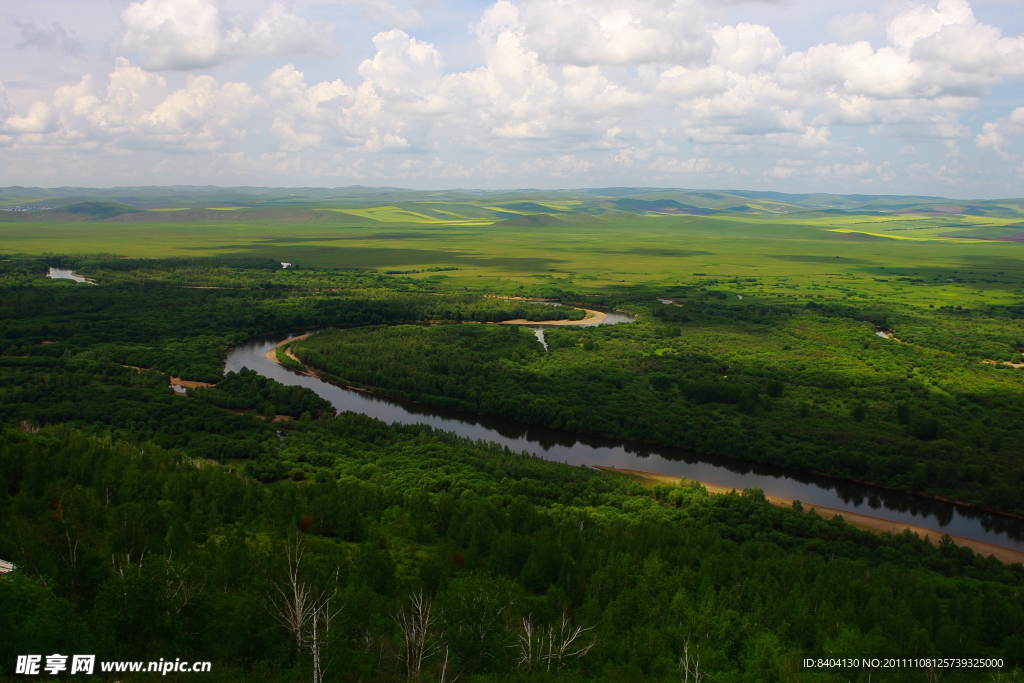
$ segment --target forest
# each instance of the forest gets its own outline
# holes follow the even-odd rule
[[[804,657],[1001,658],[1008,681],[1024,666],[1024,564],[1007,565],[943,539],[868,532],[804,509],[773,507],[758,488],[712,496],[697,481],[650,488],[619,474],[561,464],[419,425],[390,425],[359,414],[339,413],[310,390],[284,384],[247,369],[223,374],[226,351],[244,341],[284,332],[313,332],[288,350],[332,381],[435,405],[560,429],[677,446],[958,499],[1006,511],[1022,511],[1020,372],[988,361],[1014,361],[1022,309],[1011,305],[957,310],[820,300],[737,305],[707,279],[670,287],[588,291],[565,282],[493,291],[447,271],[388,274],[371,269],[281,268],[278,261],[245,257],[131,258],[51,254],[0,258],[0,557],[17,568],[0,579],[0,678],[12,679],[17,654],[95,653],[101,661],[184,657],[212,662],[208,681],[658,681],[762,683],[777,681],[990,681],[993,674],[981,669],[806,670]],[[637,323],[545,329],[546,349],[530,330],[497,321],[583,319],[581,308],[630,311]],[[73,269],[96,285],[48,279],[51,267]],[[558,307],[503,297],[540,295],[562,301]],[[172,391],[171,378],[212,385]]]
[[[0,659],[5,666],[23,652],[90,652],[102,659],[144,659],[172,655],[213,662],[211,680],[309,680],[317,659],[322,680],[630,680],[679,681],[681,665],[723,681],[819,680],[820,675],[799,670],[802,657],[853,653],[881,657],[1002,657],[1009,666],[1024,664],[1022,570],[944,542],[935,547],[911,534],[873,536],[841,522],[769,505],[758,490],[711,497],[698,485],[650,489],[584,468],[569,467],[416,426],[393,427],[355,414],[287,422],[287,437],[264,439],[257,459],[225,467],[147,442],[134,443],[67,426],[48,427],[31,434],[7,429],[0,450],[0,554],[14,559],[20,570],[0,580]],[[325,636],[298,635],[280,616],[294,601],[294,585],[306,592]],[[985,671],[948,670],[944,680],[988,680]],[[921,670],[889,672],[894,680],[924,680]]]
[[[919,319],[900,326],[915,344],[879,337],[870,316],[850,307],[737,307],[698,300],[676,305],[633,303],[645,316],[631,325],[551,328],[545,331],[546,350],[528,329],[484,326],[386,326],[323,330],[291,346],[299,360],[337,382],[447,408],[486,414],[552,428],[684,448],[848,478],[1024,514],[1023,372],[984,363],[998,344],[984,338],[948,345],[942,330],[934,331]],[[1024,312],[1001,310],[990,316],[991,336],[1018,334]]]

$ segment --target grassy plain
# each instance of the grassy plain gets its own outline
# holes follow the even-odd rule
[[[971,205],[902,204],[891,210],[869,208],[817,209],[774,201],[753,201],[713,215],[676,214],[672,199],[637,200],[641,207],[596,197],[536,197],[524,194],[504,196],[504,200],[455,198],[444,202],[430,196],[410,202],[303,202],[286,206],[152,207],[99,220],[82,220],[66,211],[7,214],[0,218],[0,254],[107,253],[132,257],[211,256],[267,257],[318,268],[366,268],[395,271],[459,268],[444,275],[451,287],[493,292],[546,289],[603,292],[637,289],[670,292],[677,285],[707,283],[738,303],[763,303],[797,296],[939,307],[1012,303],[1024,296],[1024,241],[1011,241],[1024,231],[1024,208],[1014,203],[993,203],[981,210]]]

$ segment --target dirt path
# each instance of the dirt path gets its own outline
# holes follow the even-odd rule
[[[941,534],[936,531],[861,514],[829,508],[805,504],[805,513],[813,509],[823,518],[830,519],[839,515],[848,523],[858,528],[876,533],[890,532],[896,534],[909,530],[934,544]],[[951,536],[958,546],[969,547],[975,552],[985,556],[992,555],[1001,561],[1008,564],[1024,562],[1024,552],[1014,550],[957,536]],[[660,485],[679,485],[681,478],[633,470],[599,466],[594,469],[621,474],[637,480],[649,487]],[[730,493],[733,489],[701,483],[711,495]],[[794,500],[765,496],[771,504],[780,507],[791,507]]]
[[[1017,369],[1024,368],[1024,362],[1020,363],[1014,363],[1009,361],[984,360],[980,362],[987,364],[998,367],[1000,365],[1008,366]]]
[[[185,380],[174,377],[169,377],[169,386],[176,386],[184,388],[211,387],[216,385],[212,383]],[[132,369],[138,372],[142,372],[146,368],[122,364],[117,364],[124,367]]]
[[[210,383],[194,381],[184,380],[175,377],[171,377],[169,382],[171,386],[178,386],[186,388],[209,387],[215,386],[214,384]]]

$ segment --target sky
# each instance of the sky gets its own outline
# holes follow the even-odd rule
[[[1024,197],[1024,0],[426,0],[0,0],[0,185],[106,187],[120,185],[396,186],[420,189],[471,188],[487,189],[640,186],[882,194],[919,194],[963,198]]]

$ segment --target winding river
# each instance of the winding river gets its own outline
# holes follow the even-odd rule
[[[422,423],[466,437],[495,442],[518,452],[527,451],[549,460],[576,465],[619,467],[685,478],[729,489],[760,488],[769,496],[800,501],[804,504],[864,515],[997,546],[1024,552],[1024,520],[987,513],[963,506],[868,485],[666,447],[653,447],[537,427],[505,420],[446,410],[346,389],[286,368],[265,356],[276,345],[296,334],[254,340],[230,350],[224,371],[238,371],[244,366],[285,384],[307,387],[328,401],[338,410],[362,413],[389,423]],[[611,313],[603,324],[631,321],[630,317]],[[534,325],[535,332],[542,341],[543,325]]]

